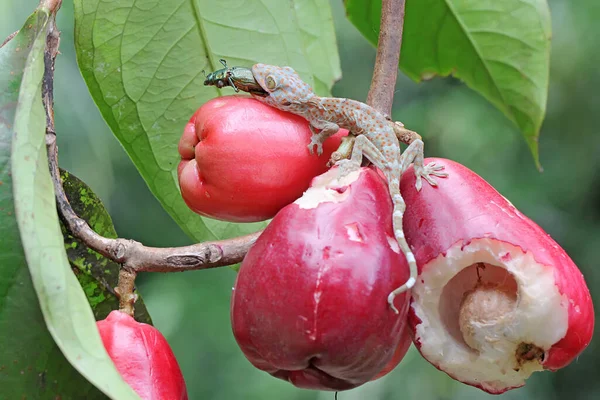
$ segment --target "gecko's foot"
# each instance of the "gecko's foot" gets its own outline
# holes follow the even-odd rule
[[[314,146],[318,147],[316,152],[319,157],[323,152],[323,147],[322,143],[317,135],[313,135],[311,138],[311,143],[307,146],[311,155],[314,154]]]
[[[360,169],[360,164],[348,159],[343,159],[335,163],[338,168],[338,178],[342,178],[346,176],[350,173],[352,172]]]
[[[416,178],[416,184],[415,184],[417,191],[420,191],[422,187],[422,178],[426,180],[431,186],[437,186],[437,181],[432,177],[435,176],[442,178],[449,176],[446,172],[442,172],[445,166],[433,162],[423,166],[414,166]]]

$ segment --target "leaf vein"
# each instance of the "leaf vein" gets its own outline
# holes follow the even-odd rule
[[[502,102],[503,107],[510,119],[516,123],[516,119],[514,114],[512,110],[507,106],[508,104],[504,94],[496,81],[496,79],[491,72],[482,55],[480,50],[470,32],[464,24],[462,20],[459,16],[457,12],[453,7],[450,0],[445,0],[444,2],[448,8],[451,13],[454,17],[464,33],[466,37],[469,44],[470,44],[477,55],[479,60],[483,66],[494,88],[498,94]]]
[[[124,65],[132,59],[134,58],[141,52],[145,49],[148,44],[152,42],[165,26],[171,19],[182,7],[185,3],[183,0],[165,20],[152,36],[152,38],[151,36],[145,45],[144,45],[137,51],[127,60],[122,59],[121,57],[121,64]],[[124,28],[123,33],[125,30]]]
[[[518,37],[502,32],[489,29],[473,29],[469,31],[474,34],[485,34],[496,35],[516,41],[522,44],[531,50],[536,50],[535,46],[532,45],[526,42],[522,39]]]

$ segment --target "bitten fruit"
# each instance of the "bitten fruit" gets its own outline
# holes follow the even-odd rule
[[[104,346],[119,372],[123,378],[143,400],[187,400],[188,398],[184,379],[176,359],[168,343],[162,334],[153,326],[135,321],[132,317],[122,312],[116,310],[111,312],[105,320],[98,321],[97,324]]]
[[[231,311],[232,328],[236,340],[248,360],[256,367],[302,388],[325,390],[340,390],[351,389],[388,372],[398,363],[408,348],[407,342],[401,342],[405,330],[409,296],[406,292],[396,298],[395,304],[401,314],[395,314],[386,302],[388,294],[408,279],[408,266],[399,249],[392,230],[392,205],[385,181],[372,169],[364,167],[338,180],[338,168],[333,169],[314,179],[308,191],[300,198],[280,211],[247,254],[239,271],[232,296]]]
[[[407,240],[414,252],[420,269],[419,280],[414,288],[409,318],[417,348],[430,363],[457,380],[495,394],[524,385],[525,381],[534,371],[560,369],[573,360],[590,342],[594,324],[593,304],[582,274],[565,252],[546,232],[519,211],[483,179],[462,165],[445,159],[428,159],[444,166],[450,177],[439,181],[437,188],[425,184],[420,192],[416,192],[414,172],[411,167],[402,177],[401,190],[408,204],[403,224]]]
[[[213,218],[234,222],[255,222],[271,218],[283,207],[300,197],[308,187],[312,178],[326,171],[329,158],[339,145],[343,136],[347,135],[347,130],[342,130],[324,142],[322,156],[311,155],[307,147],[310,142],[311,134],[307,121],[301,117],[278,110],[249,97],[235,96],[225,96],[210,100],[199,108],[186,125],[179,144],[179,151],[182,160],[178,167],[179,182],[183,198],[189,207],[196,213]]]

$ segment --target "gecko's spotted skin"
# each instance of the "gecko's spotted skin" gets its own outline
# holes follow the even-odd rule
[[[321,146],[326,138],[336,133],[339,128],[347,129],[357,136],[364,135],[382,151],[387,160],[399,162],[400,148],[393,129],[391,125],[384,115],[368,105],[355,100],[339,98],[321,98],[314,93],[309,85],[305,83],[291,67],[280,67],[262,64],[255,64],[252,69],[255,79],[270,95],[259,100],[276,108],[290,112],[305,117],[311,124],[311,129],[315,135],[315,128],[321,130],[328,130],[322,126],[330,127],[329,131],[320,133],[318,139],[314,139],[310,147],[317,145],[319,155],[322,150]]]
[[[397,312],[393,302],[395,296],[411,288],[416,283],[417,269],[415,258],[406,241],[402,227],[403,215],[406,207],[399,188],[400,177],[413,161],[417,182],[417,190],[421,188],[421,177],[425,179],[432,185],[437,185],[430,175],[443,177],[448,175],[439,171],[444,167],[433,165],[423,166],[423,143],[420,139],[412,142],[403,155],[393,127],[382,113],[363,103],[354,100],[341,98],[326,98],[317,96],[292,68],[260,64],[252,66],[253,75],[257,82],[269,95],[264,97],[254,96],[257,100],[279,109],[299,115],[308,120],[313,134],[309,146],[311,153],[317,145],[317,153],[321,155],[323,142],[341,128],[347,129],[356,136],[351,159],[338,162],[342,175],[360,166],[364,154],[367,158],[385,174],[394,206],[393,223],[395,237],[410,267],[410,278],[404,285],[390,293],[388,301],[393,310]]]

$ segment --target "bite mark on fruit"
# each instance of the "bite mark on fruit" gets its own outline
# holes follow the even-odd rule
[[[590,343],[594,329],[593,303],[583,276],[566,252],[535,223],[520,212],[496,190],[475,173],[453,161],[441,159],[425,159],[443,164],[450,177],[436,190],[416,192],[414,170],[403,174],[401,186],[408,208],[403,222],[408,241],[419,262],[420,280],[414,288],[409,320],[417,347],[429,362],[455,379],[493,394],[498,394],[524,385],[526,380],[533,372],[545,369],[554,371],[567,365]],[[504,270],[509,279],[498,276],[500,286],[489,285],[494,281],[484,276],[491,270]],[[464,270],[472,270],[469,280],[453,280]],[[448,308],[460,311],[448,319],[442,315]],[[511,281],[516,282],[516,291],[508,290],[505,284]],[[448,305],[448,292],[455,294],[452,305]],[[490,264],[483,269],[477,267],[481,263]],[[455,283],[453,290],[448,287]]]
[[[345,201],[351,194],[352,190],[350,186],[353,182],[357,180],[361,173],[361,170],[354,171],[340,178],[338,173],[337,168],[332,168],[327,172],[313,179],[311,186],[304,194],[301,198],[298,199],[293,203],[298,205],[301,209],[309,209],[316,208],[320,203],[331,202],[337,203]]]
[[[364,242],[362,233],[360,231],[359,225],[356,223],[351,223],[353,224],[349,224],[345,225],[346,231],[348,235],[349,240],[356,242]]]
[[[313,294],[314,305],[313,312],[313,325],[308,337],[311,340],[316,341],[317,337],[318,329],[318,323],[319,319],[318,315],[321,298],[323,294],[323,290],[322,286],[324,277],[329,270],[331,266],[331,264],[327,262],[321,262],[318,270],[314,293]]]
[[[420,350],[431,362],[450,374],[492,393],[505,391],[501,388],[522,386],[526,378],[536,371],[543,370],[544,352],[566,335],[568,312],[565,303],[555,284],[553,270],[547,266],[537,263],[531,253],[524,253],[520,247],[492,239],[483,238],[473,240],[466,244],[461,241],[452,246],[448,251],[428,263],[413,291],[414,301],[412,307],[421,322],[416,328],[415,340],[420,343]]]

